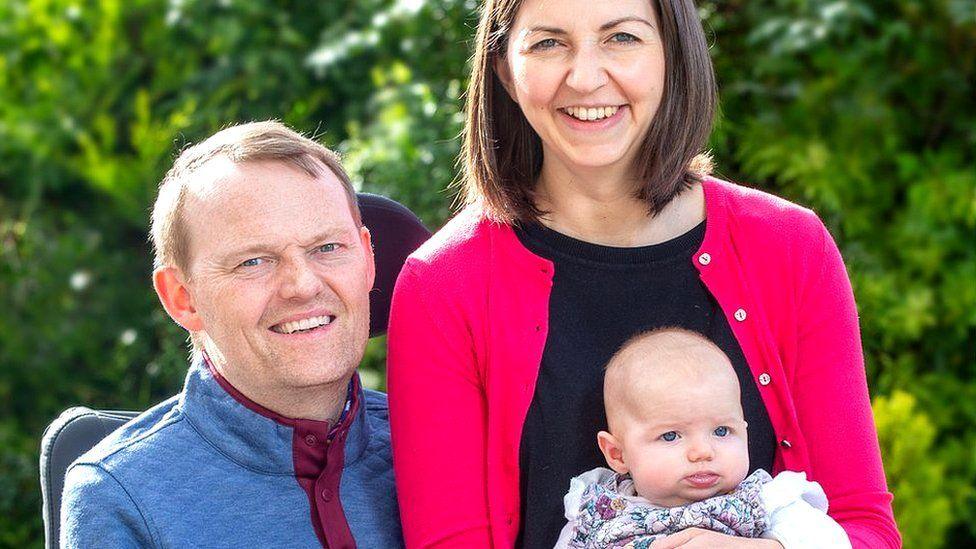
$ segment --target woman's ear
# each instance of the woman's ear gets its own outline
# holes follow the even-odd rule
[[[500,82],[514,103],[518,104],[517,98],[514,92],[514,88],[511,71],[507,58],[503,55],[497,55],[494,60],[494,71]]]
[[[624,461],[622,446],[614,435],[606,431],[600,431],[597,435],[598,445],[609,467],[619,474],[626,474],[629,470]]]

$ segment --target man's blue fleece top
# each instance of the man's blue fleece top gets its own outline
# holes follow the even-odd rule
[[[196,360],[188,373],[183,391],[122,426],[71,465],[66,476],[62,507],[61,546],[67,549],[102,547],[331,547],[403,547],[392,469],[386,395],[360,388],[357,378],[353,380],[351,419],[330,430],[327,422],[273,419],[214,374],[204,360]]]

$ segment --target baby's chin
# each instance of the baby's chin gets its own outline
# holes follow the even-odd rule
[[[721,483],[713,488],[705,489],[681,489],[673,493],[667,494],[657,494],[651,497],[637,493],[642,497],[650,502],[653,506],[668,508],[685,506],[702,501],[710,498],[730,494],[739,483],[729,486],[725,483]]]

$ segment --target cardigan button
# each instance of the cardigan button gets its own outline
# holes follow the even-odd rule
[[[787,439],[783,439],[780,443],[781,446],[785,449],[789,449],[793,446],[792,445]]]
[[[734,315],[733,315],[736,320],[740,322],[744,321],[747,317],[746,311],[744,309],[740,308],[735,311]]]
[[[711,259],[710,254],[706,252],[699,255],[698,261],[701,265],[706,266],[710,263]]]
[[[311,434],[307,434],[304,438],[305,443],[309,446],[313,446],[317,443],[317,439],[315,435]]]
[[[324,501],[328,502],[332,500],[333,496],[333,492],[331,489],[327,488],[321,492],[321,496]]]
[[[771,376],[767,373],[762,373],[759,377],[758,379],[759,383],[763,386],[768,386],[771,382]]]

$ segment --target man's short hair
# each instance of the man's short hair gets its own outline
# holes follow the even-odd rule
[[[352,216],[357,225],[362,224],[355,190],[336,153],[276,121],[265,121],[236,125],[223,129],[200,143],[183,150],[161,182],[151,217],[151,238],[154,249],[154,269],[173,265],[186,273],[189,260],[189,245],[183,213],[187,187],[194,173],[210,160],[222,156],[236,163],[267,161],[277,161],[299,169],[314,178],[322,176],[324,169],[331,170],[342,184],[347,195]]]

